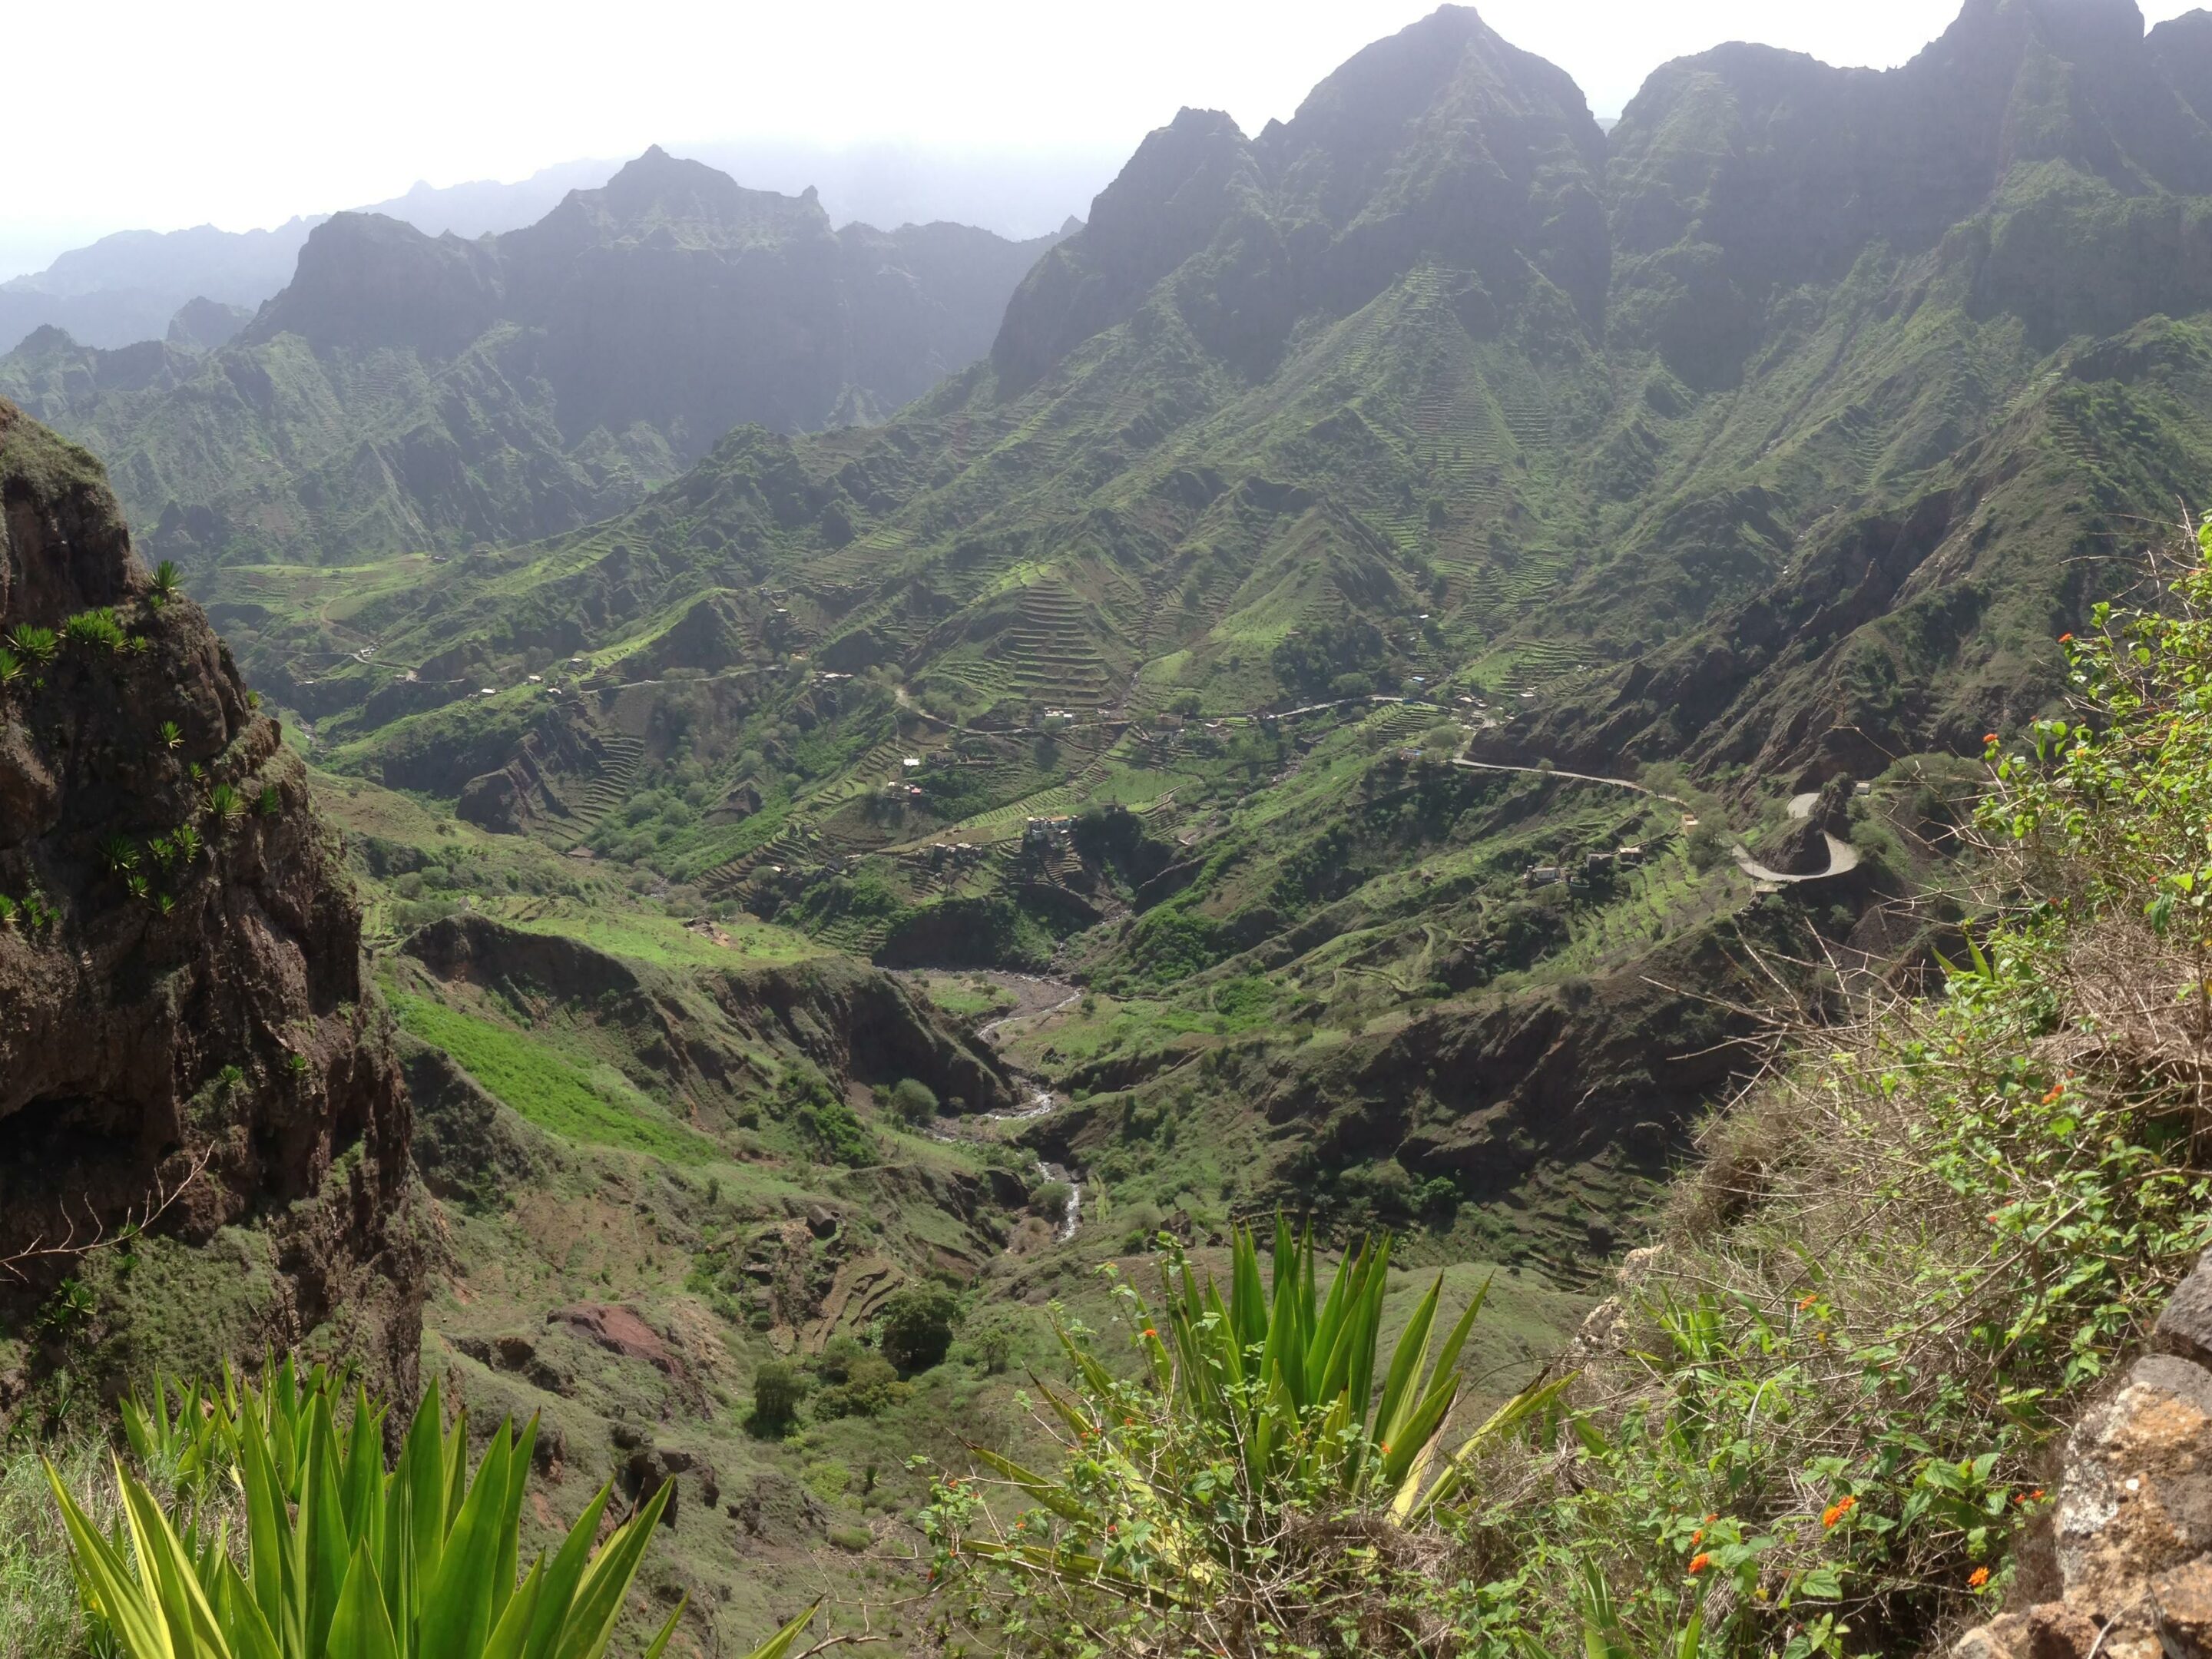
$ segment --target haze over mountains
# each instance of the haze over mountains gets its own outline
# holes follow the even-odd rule
[[[104,353],[46,328],[0,362],[0,385],[28,410],[95,443],[109,457],[123,499],[163,554],[195,558],[240,551],[324,557],[545,535],[624,505],[685,465],[735,422],[758,422],[781,430],[880,417],[985,350],[1006,295],[1049,240],[1022,245],[952,224],[833,230],[817,198],[745,190],[713,169],[653,149],[597,190],[574,191],[536,225],[476,241],[427,234],[381,214],[340,214],[308,234],[293,280],[217,352],[155,342]]]
[[[972,224],[1018,240],[1050,233],[1081,207],[1115,169],[1118,156],[1046,147],[1021,153],[969,155],[884,143],[843,149],[788,141],[751,140],[684,146],[684,153],[751,186],[793,196],[816,187],[835,225]],[[174,314],[194,297],[251,311],[289,283],[307,234],[329,216],[315,213],[265,230],[230,233],[206,226],[173,232],[121,231],[59,256],[44,269],[0,280],[0,347],[9,347],[41,325],[60,327],[82,344],[107,348],[167,337]],[[618,161],[578,161],[550,167],[514,184],[477,180],[440,188],[420,182],[400,196],[353,210],[396,218],[434,236],[450,233],[468,240],[535,223],[572,189],[598,189],[619,169]]]

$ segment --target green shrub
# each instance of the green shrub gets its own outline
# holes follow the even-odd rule
[[[52,660],[58,650],[59,640],[52,629],[26,624],[19,626],[9,634],[9,641],[15,652],[35,668],[42,668]]]
[[[864,1126],[849,1104],[842,1098],[825,1094],[801,1106],[796,1118],[800,1127],[815,1140],[831,1160],[851,1166],[862,1166],[876,1163],[880,1152],[874,1136]]]
[[[1199,1280],[1178,1249],[1165,1255],[1158,1315],[1126,1284],[1115,1286],[1137,1364],[1133,1377],[1110,1371],[1075,1330],[1058,1329],[1075,1378],[1071,1393],[1043,1382],[1041,1426],[1060,1444],[1061,1473],[1040,1473],[987,1449],[975,1455],[1022,1500],[1020,1514],[995,1514],[972,1484],[940,1477],[921,1520],[939,1577],[958,1576],[963,1618],[1016,1632],[1082,1630],[1099,1651],[1218,1655],[1232,1631],[1239,1654],[1430,1654],[1419,1630],[1380,1612],[1419,1578],[1392,1537],[1419,1528],[1460,1492],[1474,1460],[1510,1428],[1556,1400],[1560,1382],[1519,1394],[1447,1451],[1443,1437],[1461,1390],[1460,1358],[1483,1300],[1478,1296],[1436,1346],[1441,1274],[1387,1356],[1379,1342],[1390,1244],[1358,1249],[1340,1261],[1325,1296],[1318,1293],[1315,1244],[1279,1219],[1268,1282],[1251,1234],[1235,1230],[1229,1296]]]
[[[953,1322],[958,1315],[958,1300],[948,1291],[935,1285],[908,1284],[894,1291],[884,1302],[881,1316],[880,1348],[884,1357],[900,1371],[910,1375],[941,1364],[951,1343]]]
[[[998,1375],[1006,1370],[1018,1346],[1020,1333],[1013,1314],[1004,1308],[986,1310],[971,1316],[963,1326],[961,1340],[987,1375]]]
[[[754,1378],[752,1421],[758,1428],[777,1431],[793,1422],[805,1394],[805,1380],[793,1367],[781,1361],[767,1361],[757,1369]]]
[[[863,1351],[840,1369],[840,1379],[816,1391],[813,1401],[814,1415],[823,1420],[848,1418],[871,1418],[908,1398],[908,1385],[900,1380],[893,1364],[880,1354]]]
[[[940,1110],[938,1097],[927,1085],[917,1079],[909,1078],[900,1080],[890,1091],[888,1104],[891,1112],[901,1120],[911,1125],[920,1126],[933,1121]]]
[[[1066,1182],[1047,1179],[1033,1188],[1028,1197],[1029,1208],[1056,1226],[1065,1220],[1073,1198],[1073,1188]]]
[[[1457,1182],[1449,1176],[1439,1176],[1430,1178],[1419,1189],[1419,1204],[1422,1215],[1440,1225],[1449,1225],[1456,1215],[1462,1201],[1462,1196]]]

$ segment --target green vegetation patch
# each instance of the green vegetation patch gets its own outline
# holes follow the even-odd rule
[[[390,1000],[404,1030],[446,1050],[477,1081],[528,1121],[574,1141],[630,1149],[672,1160],[690,1161],[715,1155],[714,1144],[696,1132],[660,1119],[642,1096],[619,1085],[606,1066],[586,1072],[528,1036],[416,995],[397,992]]]

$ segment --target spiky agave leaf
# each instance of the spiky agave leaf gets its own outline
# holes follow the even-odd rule
[[[243,1571],[223,1537],[179,1528],[143,1483],[118,1463],[115,1473],[130,1534],[130,1557],[94,1528],[50,1468],[85,1605],[106,1620],[127,1659],[596,1659],[606,1652],[629,1591],[674,1488],[665,1484],[595,1549],[611,1486],[600,1490],[550,1560],[541,1557],[518,1577],[520,1516],[538,1425],[502,1424],[471,1470],[465,1422],[446,1431],[435,1384],[427,1390],[391,1471],[382,1457],[384,1407],[356,1388],[345,1427],[337,1420],[346,1378],[318,1367],[303,1376],[289,1361],[267,1368],[258,1386],[226,1375],[221,1391],[179,1388],[173,1413],[166,1378],[125,1407],[126,1433],[140,1455],[216,1447],[234,1474],[244,1507]],[[782,1659],[817,1611],[810,1607],[750,1657]],[[663,1656],[684,1611],[680,1603],[646,1647],[644,1659]]]

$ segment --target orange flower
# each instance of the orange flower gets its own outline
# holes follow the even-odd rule
[[[1988,1583],[1990,1575],[1987,1565],[1977,1568],[1969,1577],[1967,1582],[1969,1588],[1978,1589],[1983,1587]]]
[[[1693,1547],[1702,1542],[1705,1536],[1705,1530],[1701,1528],[1693,1531],[1690,1541]]]
[[[1985,733],[1984,740],[1985,744],[1995,744],[1998,740],[1998,734],[1994,732]]]
[[[1717,1512],[1709,1514],[1703,1518],[1704,1523],[1709,1525],[1717,1519]]]
[[[1832,1528],[1857,1506],[1857,1499],[1854,1497],[1845,1497],[1824,1510],[1821,1519],[1824,1528]]]
[[[1692,1558],[1687,1565],[1687,1571],[1693,1576],[1704,1571],[1710,1564],[1710,1555],[1701,1552]]]
[[[1155,1328],[1148,1327],[1144,1328],[1142,1334],[1147,1338],[1157,1340],[1157,1332]]]
[[[2069,632],[2061,635],[2058,639],[2058,642],[2062,644],[2070,643],[2073,640],[2075,635]]]
[[[1810,1308],[1817,1299],[1817,1291],[1808,1293],[1798,1301],[1796,1307],[1800,1312]]]

